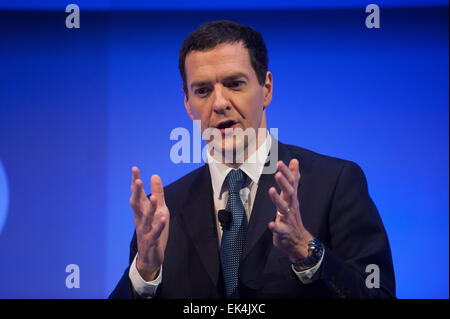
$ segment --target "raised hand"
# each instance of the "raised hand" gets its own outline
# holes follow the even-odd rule
[[[145,281],[150,281],[155,279],[164,260],[164,252],[167,245],[169,224],[170,220],[170,213],[165,203],[163,187],[161,179],[158,175],[151,176],[151,194],[150,199],[147,197],[143,187],[143,183],[140,177],[140,170],[136,167],[132,167],[132,176],[130,204],[133,210],[137,239],[138,254],[137,255],[136,266],[139,273]]]
[[[275,179],[281,190],[279,195],[275,187],[271,187],[268,192],[271,199],[277,209],[277,215],[275,221],[270,222],[268,225],[273,234],[273,242],[274,246],[282,250],[288,255],[292,262],[295,262],[308,257],[308,244],[314,237],[304,228],[299,207],[298,192],[298,187],[300,179],[299,164],[298,159],[292,159],[287,167],[281,160],[277,164],[278,171],[275,175]]]

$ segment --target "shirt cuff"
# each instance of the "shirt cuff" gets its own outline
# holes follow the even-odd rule
[[[162,265],[160,268],[159,274],[155,280],[147,282],[142,278],[137,269],[136,264],[136,255],[130,267],[129,272],[129,278],[134,290],[140,297],[149,299],[154,297],[157,289],[162,280]]]
[[[299,272],[295,270],[294,265],[290,265],[292,269],[299,279],[303,284],[308,284],[314,282],[313,278],[316,273],[320,267],[324,257],[325,251],[326,250],[324,250],[320,260],[316,265],[311,268]]]

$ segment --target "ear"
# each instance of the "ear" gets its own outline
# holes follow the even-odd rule
[[[268,71],[267,70],[265,83],[263,87],[264,101],[264,109],[271,103],[273,90],[273,80],[271,72]]]
[[[193,114],[192,113],[186,94],[185,93],[184,100],[185,107],[189,116],[192,120],[195,120],[195,118]]]

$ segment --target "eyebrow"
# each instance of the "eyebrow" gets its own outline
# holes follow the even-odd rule
[[[244,79],[249,80],[249,78],[245,73],[241,72],[237,72],[224,78],[223,81],[230,81],[237,80],[241,78],[246,78]],[[196,81],[191,84],[191,89],[211,83],[210,81]]]

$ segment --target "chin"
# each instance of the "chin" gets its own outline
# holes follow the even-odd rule
[[[244,161],[244,154],[247,147],[247,143],[245,143],[242,139],[241,142],[238,138],[238,141],[234,140],[235,141],[224,139],[221,146],[216,149],[221,153],[222,158],[225,158],[225,162],[228,163],[243,163]]]

